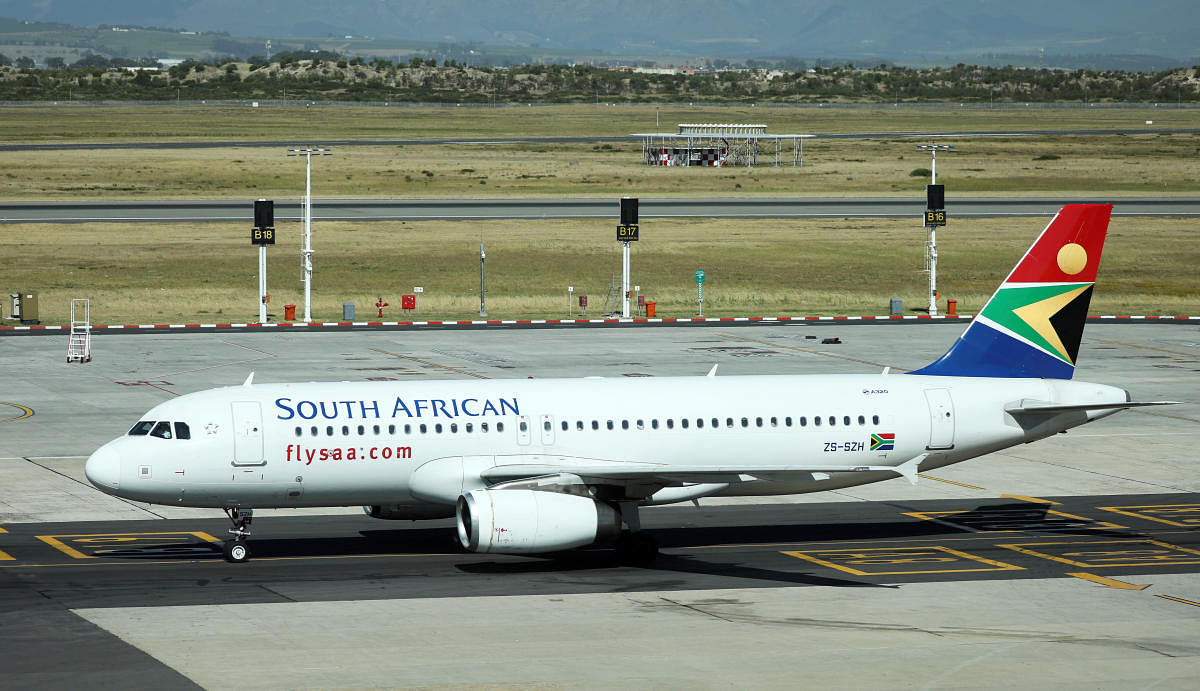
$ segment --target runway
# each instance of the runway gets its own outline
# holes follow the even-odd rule
[[[617,199],[611,198],[527,199],[314,199],[312,219],[323,221],[400,221],[516,219],[613,219],[617,213]],[[924,200],[916,196],[887,198],[641,198],[640,218],[863,218],[920,217],[924,210]],[[112,202],[0,202],[0,223],[53,223],[112,222],[135,223],[248,221],[253,205],[245,200],[199,200],[193,201],[139,200]],[[948,203],[948,213],[955,217],[1022,216],[1052,217],[1065,203],[1114,203],[1114,216],[1200,216],[1200,197],[1126,198],[955,198]],[[300,202],[293,200],[276,200],[276,221],[302,221]]]
[[[370,146],[408,146],[474,144],[512,144],[629,142],[632,135],[621,136],[539,137],[497,137],[477,138],[465,137],[409,139],[399,138],[377,139],[332,139],[313,142],[301,140],[234,140],[212,141],[40,143],[0,144],[0,151],[61,151],[137,149],[266,148],[277,148],[309,143],[335,147]],[[834,133],[813,133],[806,136],[816,139],[872,139],[885,138],[910,139],[996,137],[1045,136],[1104,136],[1158,134],[1198,134],[1200,130],[1195,128],[1157,128],[1147,126],[1131,128],[1044,129],[1017,130],[874,132]]]
[[[260,688],[473,685],[787,687],[822,684],[874,688],[996,687],[1018,676],[1049,686],[1189,688],[1200,673],[1200,483],[1191,451],[1200,439],[1200,327],[1189,324],[1089,324],[1084,334],[1076,379],[1122,386],[1139,398],[1185,401],[1169,408],[1122,413],[1065,434],[922,475],[915,488],[902,480],[795,498],[703,499],[700,504],[646,509],[643,521],[663,544],[663,557],[651,568],[620,567],[606,550],[584,550],[542,558],[457,553],[449,522],[410,523],[372,520],[356,508],[256,512],[249,564],[226,564],[215,547],[228,525],[218,512],[127,503],[93,490],[81,476],[84,457],[167,397],[239,382],[253,369],[256,381],[701,375],[719,363],[718,376],[737,374],[904,371],[936,359],[962,330],[961,324],[829,324],[553,330],[110,334],[94,342],[95,359],[87,366],[62,362],[67,337],[0,339],[0,367],[9,372],[0,401],[0,653],[5,688]]]

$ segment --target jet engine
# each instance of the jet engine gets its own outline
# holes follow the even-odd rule
[[[459,539],[464,548],[472,552],[517,554],[550,552],[584,546],[619,536],[621,525],[620,514],[610,505],[582,496],[545,491],[511,489],[507,490],[476,489],[459,496],[457,504],[457,522]]]

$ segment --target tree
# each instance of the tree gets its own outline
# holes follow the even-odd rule
[[[16,61],[16,66],[19,68],[29,69],[34,67],[34,63],[33,59],[27,56],[20,56]]]
[[[0,66],[9,66],[12,64],[10,58],[4,54],[0,53]]]
[[[66,67],[64,59],[61,57],[53,57],[47,59],[47,67],[53,69],[62,69]]]

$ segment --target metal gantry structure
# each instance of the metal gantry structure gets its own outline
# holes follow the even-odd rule
[[[679,123],[677,133],[637,133],[630,135],[641,140],[644,163],[654,166],[728,166],[739,165],[749,167],[760,164],[760,154],[774,154],[774,166],[785,165],[786,143],[790,143],[792,166],[803,166],[803,140],[814,136],[805,134],[767,134],[765,124],[714,123]],[[770,151],[770,143],[774,144],[774,152]]]

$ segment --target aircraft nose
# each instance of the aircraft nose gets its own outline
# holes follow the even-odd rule
[[[92,484],[101,490],[118,489],[120,484],[121,458],[114,442],[110,442],[97,450],[89,457],[85,464],[85,475]]]

